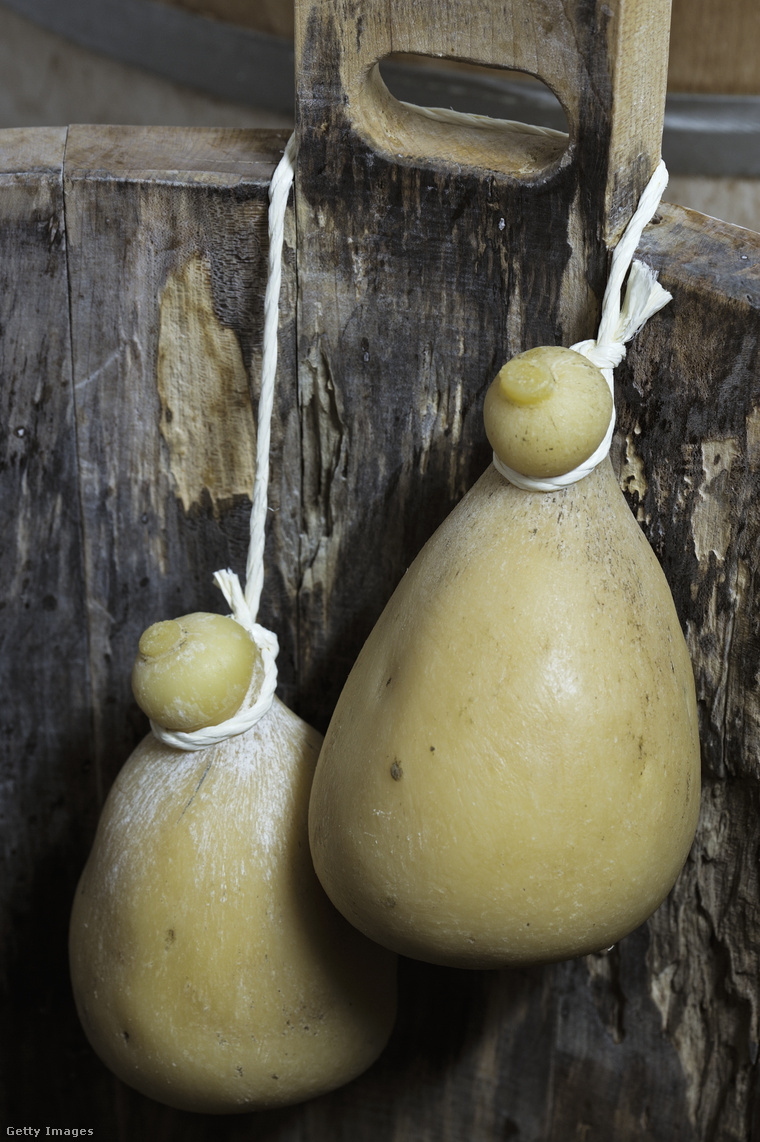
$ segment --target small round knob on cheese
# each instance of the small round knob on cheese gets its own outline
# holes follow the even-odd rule
[[[155,623],[142,634],[132,674],[132,686],[135,699],[149,718],[169,730],[188,732],[222,723],[239,709],[248,690],[255,670],[261,667],[260,653],[246,630],[232,618],[210,613],[194,613],[171,620]]]
[[[585,357],[573,350],[560,347],[537,347],[515,357],[503,366],[486,394],[484,412],[486,435],[496,455],[502,463],[529,478],[559,477],[571,471],[590,457],[605,437],[614,405],[609,387],[601,371]]]

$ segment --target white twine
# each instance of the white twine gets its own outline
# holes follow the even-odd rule
[[[626,345],[652,316],[671,300],[672,295],[659,284],[653,270],[633,257],[644,229],[655,213],[668,180],[666,164],[661,160],[640,199],[637,208],[613,253],[609,278],[606,286],[597,338],[581,341],[569,347],[592,361],[603,373],[613,399],[612,413],[605,437],[592,455],[578,467],[561,476],[535,479],[522,475],[505,464],[494,454],[493,462],[498,471],[515,486],[527,491],[552,491],[572,485],[591,473],[608,456],[616,420],[613,371],[626,355]],[[621,308],[621,287],[630,267],[630,273]]]
[[[297,147],[295,133],[288,139],[282,159],[275,170],[269,189],[269,246],[268,277],[265,295],[261,386],[258,414],[256,467],[253,500],[250,521],[250,538],[246,568],[245,599],[253,615],[257,615],[264,576],[264,555],[272,413],[278,349],[278,327],[285,215],[289,193],[293,182]]]
[[[232,717],[217,725],[186,733],[168,730],[151,720],[153,734],[166,744],[187,751],[196,751],[249,731],[269,710],[273,702],[277,683],[276,659],[279,647],[276,635],[256,622],[264,576],[264,555],[272,416],[278,349],[278,325],[285,215],[289,193],[293,182],[297,140],[294,133],[288,141],[282,158],[275,171],[269,187],[269,246],[268,277],[265,295],[261,383],[258,412],[256,463],[250,523],[250,534],[246,568],[246,586],[243,592],[238,576],[229,569],[216,571],[214,580],[230,606],[232,618],[245,628],[260,651],[264,675],[261,683],[256,670],[242,705]]]

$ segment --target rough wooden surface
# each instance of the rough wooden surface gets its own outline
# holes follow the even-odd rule
[[[608,265],[603,240],[615,242],[659,158],[667,52],[668,4],[624,1],[600,9],[594,21],[584,4],[543,0],[529,10],[511,4],[493,9],[493,19],[473,21],[469,3],[430,4],[424,20],[414,17],[413,5],[395,4],[392,21],[378,0],[348,7],[317,0],[297,7],[296,44],[300,146],[297,177],[299,316],[299,381],[304,429],[305,574],[300,599],[309,717],[336,699],[340,679],[362,645],[355,615],[374,618],[393,587],[397,564],[410,561],[426,536],[429,519],[439,521],[473,481],[485,458],[478,406],[485,388],[510,354],[538,343],[571,343],[594,332]],[[535,135],[492,124],[485,128],[433,122],[388,95],[375,63],[394,50],[513,66],[536,74],[556,91],[567,112],[572,137]],[[412,520],[398,509],[408,496],[416,498],[420,511]],[[385,399],[388,378],[410,397]],[[370,515],[355,520],[349,507],[355,498]]]
[[[222,1120],[170,1111],[119,1085],[95,1059],[78,1027],[66,981],[65,932],[70,900],[105,786],[142,731],[130,703],[127,676],[137,633],[145,623],[192,594],[192,607],[217,604],[209,573],[229,560],[239,568],[245,547],[246,498],[233,471],[210,466],[219,448],[213,431],[198,444],[211,463],[180,463],[174,426],[207,414],[196,385],[179,390],[178,321],[201,353],[198,325],[208,329],[209,346],[230,365],[214,381],[223,419],[251,426],[234,352],[224,330],[232,326],[249,375],[259,349],[263,200],[282,136],[126,133],[77,129],[70,132],[64,173],[61,135],[1,136],[4,262],[2,511],[7,544],[2,550],[2,668],[13,697],[2,759],[9,883],[17,884],[4,925],[4,1123],[92,1126],[102,1137],[285,1142],[611,1142],[746,1142],[760,1136],[758,1116],[758,805],[760,612],[757,587],[760,518],[760,238],[669,206],[645,235],[641,251],[660,271],[675,300],[646,326],[618,372],[619,422],[615,455],[622,485],[668,574],[695,662],[705,766],[703,817],[691,859],[666,905],[610,954],[524,972],[459,972],[403,961],[399,1021],[388,1050],[365,1076],[334,1094],[289,1110]],[[324,649],[358,644],[416,549],[486,460],[479,407],[492,362],[485,359],[483,380],[428,352],[429,387],[416,389],[425,370],[377,369],[370,400],[347,393],[334,361],[364,355],[359,312],[344,338],[314,361],[315,384],[296,397],[294,360],[282,362],[273,476],[280,507],[268,552],[268,617],[294,648],[282,668],[292,705],[324,722],[349,661]],[[410,293],[408,317],[391,330],[413,360],[426,354],[414,316],[421,295]],[[350,485],[345,459],[358,440],[374,485]],[[440,321],[452,320],[446,296],[460,281],[455,258],[441,263]],[[329,594],[340,575],[376,586],[332,607]],[[493,289],[479,298],[480,329],[501,321],[502,293]],[[414,461],[404,473],[381,451],[389,425]],[[323,555],[334,533],[351,535],[346,562],[334,567]],[[282,306],[284,345],[293,344],[293,276]],[[538,309],[525,318],[524,338],[545,337],[552,329]],[[32,568],[20,535],[40,535],[46,555]],[[40,446],[13,462],[26,438],[11,431],[31,424]],[[372,537],[391,515],[379,576]],[[460,261],[472,258],[467,222],[459,221]],[[311,624],[287,634],[297,602]],[[70,337],[76,390],[76,435],[67,345]],[[314,676],[316,660],[331,680],[321,691]],[[479,329],[461,330],[472,356]]]
[[[130,659],[140,629],[156,619],[191,610],[219,609],[220,596],[211,583],[214,570],[228,566],[244,572],[252,480],[267,241],[267,189],[272,147],[284,143],[280,135],[263,135],[265,152],[257,154],[250,132],[73,127],[69,132],[65,173],[71,295],[72,349],[82,487],[84,549],[88,588],[90,662],[95,699],[97,752],[106,789],[142,717],[133,703],[125,722],[124,705],[130,701],[122,664]],[[270,536],[282,551],[297,551],[298,470],[278,464],[282,448],[300,453],[292,383],[280,386],[281,410],[273,429],[276,472],[285,472],[286,484],[272,483],[270,503],[274,525]],[[280,562],[267,581],[266,612],[278,611],[284,692],[293,673],[295,634],[290,609],[280,603],[292,593],[295,567]],[[292,319],[282,345],[286,378],[292,369]],[[115,706],[104,699],[114,693],[120,696]]]
[[[1,1072],[12,1081],[0,1093],[0,1120],[11,1123],[14,1077],[21,1071],[32,1076],[42,1059],[47,1028],[54,1027],[66,1054],[71,1044],[66,965],[60,956],[65,936],[64,902],[88,843],[81,830],[94,808],[86,629],[69,333],[64,210],[61,176],[66,130],[3,131],[0,158],[0,510],[3,519],[0,555],[0,677],[5,696],[0,743],[0,949]],[[53,938],[59,953],[48,960],[38,950]]]
[[[648,338],[642,339],[619,376],[627,406],[621,418],[622,481],[664,567],[676,599],[694,665],[700,707],[704,789],[701,825],[691,858],[672,895],[650,924],[649,990],[660,1011],[665,1033],[676,1049],[686,1082],[686,1106],[698,1138],[739,1139],[760,1137],[760,1105],[757,1078],[760,961],[758,955],[758,833],[760,734],[760,375],[760,236],[671,207],[645,237],[642,249],[675,297]]]

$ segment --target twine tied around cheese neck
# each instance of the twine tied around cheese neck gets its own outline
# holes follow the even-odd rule
[[[503,463],[494,454],[493,465],[508,481],[522,490],[548,492],[570,486],[591,473],[609,454],[616,418],[613,371],[626,355],[626,345],[652,316],[671,300],[672,295],[660,285],[653,270],[633,257],[644,229],[653,218],[668,180],[667,168],[661,159],[642,195],[637,207],[613,253],[610,272],[603,299],[602,314],[596,339],[581,341],[569,347],[585,356],[602,371],[613,399],[611,418],[605,437],[592,455],[572,471],[557,477],[533,478],[522,475]],[[628,280],[621,307],[621,288],[629,270]]]
[[[255,476],[250,520],[245,591],[241,586],[238,575],[229,569],[217,571],[213,578],[230,607],[232,617],[247,630],[260,652],[263,669],[263,682],[256,671],[240,708],[232,717],[218,724],[189,732],[170,731],[151,720],[153,734],[164,743],[186,751],[196,751],[250,730],[272,708],[277,682],[276,659],[279,647],[276,635],[256,622],[264,578],[264,556],[272,414],[278,351],[278,325],[285,215],[289,193],[293,182],[296,152],[295,132],[290,138],[270,183],[268,220],[269,244],[267,284],[265,294],[261,381],[258,412]]]

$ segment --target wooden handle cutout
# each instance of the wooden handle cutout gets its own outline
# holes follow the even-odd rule
[[[395,158],[449,163],[484,170],[493,170],[518,178],[529,178],[548,173],[569,158],[569,136],[564,132],[511,122],[506,120],[415,106],[398,100],[390,92],[381,75],[379,61],[369,69],[350,103],[354,125],[359,133],[378,151]]]
[[[341,73],[349,114],[357,131],[378,151],[411,161],[446,162],[454,166],[497,171],[516,178],[529,179],[561,165],[563,156],[569,159],[567,136],[500,120],[468,121],[467,117],[433,118],[423,109],[402,104],[391,95],[381,77],[378,64],[393,51],[522,71],[542,80],[560,102],[568,119],[571,140],[578,133],[578,83],[573,70],[573,53],[565,47],[575,40],[566,14],[559,4],[541,3],[520,9],[511,5],[493,5],[493,13],[479,11],[476,19],[467,0],[445,5],[431,4],[429,14],[408,2],[395,6],[391,23],[380,5],[366,4],[356,18],[356,36],[347,39],[356,49],[345,53]]]
[[[591,6],[581,0],[534,0],[528,5],[511,0],[485,0],[474,13],[470,0],[395,1],[392,5],[376,0],[347,5],[317,0],[297,5],[300,116],[317,89],[342,107],[355,130],[374,150],[396,159],[488,170],[523,179],[566,165],[577,151],[587,149],[591,137],[598,155],[607,153],[616,184],[634,179],[636,199],[657,162],[661,135],[667,65],[670,0],[624,0]],[[570,145],[560,147],[560,139],[515,128],[498,120],[478,126],[438,122],[394,100],[379,75],[378,63],[391,54],[401,52],[525,72],[541,80],[560,101],[569,123]],[[609,215],[617,229],[617,196],[610,187]]]

